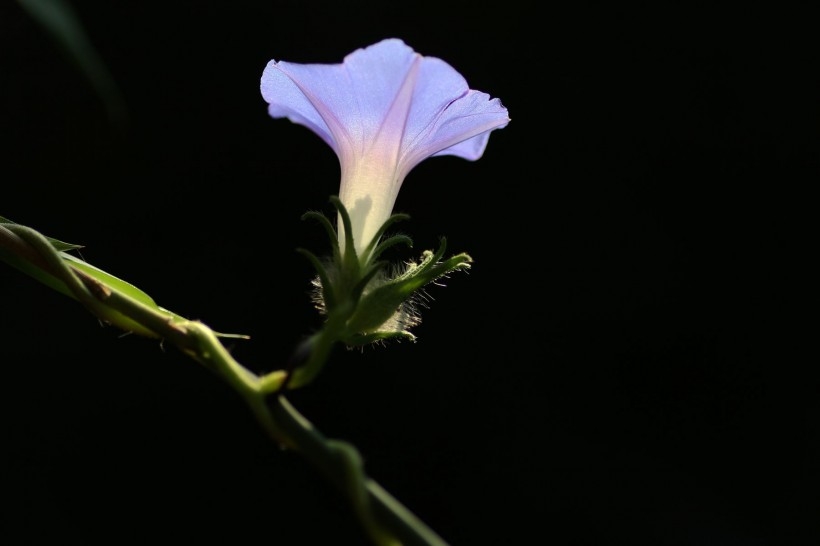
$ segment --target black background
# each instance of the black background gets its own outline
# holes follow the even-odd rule
[[[806,14],[748,6],[736,10],[660,4],[611,7],[588,1],[566,10],[509,3],[481,8],[474,3],[316,5],[305,2],[75,2],[74,7],[122,92],[130,119],[125,127],[112,126],[96,93],[36,23],[13,1],[0,10],[2,162],[0,214],[63,240],[83,244],[84,259],[147,290],[159,304],[222,331],[251,334],[252,340],[230,344],[236,358],[258,373],[281,368],[300,339],[321,324],[307,297],[312,270],[295,248],[326,249],[323,231],[299,218],[307,209],[331,212],[326,199],[338,191],[338,162],[331,150],[307,129],[267,117],[258,82],[267,61],[340,62],[344,54],[387,37],[400,37],[418,52],[446,59],[476,88],[503,100],[513,121],[492,135],[484,157],[474,163],[450,157],[428,159],[409,174],[395,207],[413,218],[400,228],[414,238],[416,254],[446,236],[452,252],[469,252],[475,267],[428,291],[434,300],[416,331],[419,341],[357,351],[338,349],[317,382],[290,398],[324,433],[356,444],[371,475],[453,545],[489,544],[609,545],[818,545],[818,422],[816,351],[800,357],[794,349],[808,331],[792,314],[805,304],[794,253],[813,254],[815,246],[795,246],[806,200],[801,194],[818,176],[818,55]],[[34,545],[59,537],[95,544],[224,541],[237,544],[367,543],[345,502],[299,456],[271,444],[232,390],[174,348],[103,327],[76,303],[0,264],[2,481],[7,534],[27,534]]]

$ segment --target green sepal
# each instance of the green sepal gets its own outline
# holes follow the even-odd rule
[[[331,196],[330,200],[338,212],[343,224],[345,233],[345,251],[340,261],[336,262],[340,264],[343,276],[350,277],[357,277],[359,269],[359,261],[356,253],[352,231],[352,223],[348,211],[341,201],[337,196]]]
[[[446,247],[446,242],[443,238],[437,253],[424,251],[421,264],[410,263],[405,272],[391,279],[384,280],[362,296],[353,314],[347,322],[347,338],[352,341],[356,335],[384,332],[402,332],[406,330],[401,327],[405,322],[413,325],[419,320],[414,316],[414,310],[402,307],[413,303],[411,299],[415,293],[426,285],[454,271],[469,268],[472,260],[467,254],[460,254],[443,261],[438,260]]]
[[[370,259],[373,260],[377,259],[383,252],[389,248],[398,244],[404,244],[411,248],[412,248],[412,239],[408,236],[401,234],[400,234],[389,237],[380,243],[373,252]]]
[[[391,225],[399,221],[409,220],[410,216],[403,213],[398,213],[392,215],[384,222],[366,248],[364,252],[364,256],[368,256],[370,261],[375,259],[388,247],[385,247],[383,242],[377,246],[377,243]],[[408,236],[394,236],[384,242],[386,242],[396,237],[404,237],[408,243],[408,246],[412,246],[412,242]],[[392,243],[389,247],[396,243]]]
[[[442,238],[436,251],[427,250],[422,253],[419,261],[406,263],[400,272],[389,275],[384,271],[389,263],[378,259],[387,249],[400,244],[412,245],[411,238],[401,233],[380,240],[390,226],[410,217],[404,214],[394,214],[387,219],[360,256],[355,251],[350,216],[338,197],[332,196],[329,200],[337,210],[345,233],[345,251],[341,253],[338,234],[327,217],[317,212],[309,212],[302,216],[319,221],[332,241],[333,257],[328,261],[320,260],[317,256],[304,249],[298,249],[312,264],[316,272],[314,300],[319,311],[328,317],[324,330],[333,338],[350,346],[357,346],[394,339],[415,340],[409,329],[421,322],[416,308],[424,305],[424,294],[419,292],[423,287],[455,271],[470,268],[471,256],[463,253],[442,260],[447,247],[446,239]]]
[[[382,261],[369,264],[367,271],[362,276],[360,281],[355,285],[351,291],[351,300],[356,304],[360,301],[361,297],[371,280],[389,264],[386,262]]]
[[[296,251],[303,255],[310,261],[317,273],[319,280],[322,300],[325,307],[332,310],[336,305],[336,297],[333,288],[333,284],[330,280],[327,270],[321,260],[311,252],[305,249],[297,248]]]
[[[325,230],[331,245],[333,257],[333,261],[337,263],[340,261],[340,250],[335,229],[328,218],[320,212],[314,211],[308,211],[302,215],[302,220],[306,220],[309,219],[317,221]]]

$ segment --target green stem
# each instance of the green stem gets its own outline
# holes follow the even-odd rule
[[[260,379],[236,362],[209,328],[203,324],[196,322],[189,327],[190,334],[197,339],[199,360],[223,377],[243,398],[262,427],[272,439],[281,445],[298,451],[332,483],[348,497],[361,523],[375,544],[386,546],[447,546],[445,541],[377,483],[365,474],[361,458],[355,447],[348,443],[327,438],[280,394],[268,395]],[[328,343],[321,353],[327,356],[331,345],[325,339],[312,346]]]
[[[377,544],[401,544],[407,546],[447,546],[445,541],[375,481],[364,474],[360,456],[353,446],[348,443],[327,439],[281,395],[269,398],[266,405],[272,417],[294,440],[305,457],[341,490],[348,493],[360,518],[367,520],[366,527]]]
[[[267,434],[277,443],[300,453],[348,498],[361,524],[373,542],[380,546],[447,546],[445,541],[365,473],[361,457],[355,447],[348,443],[326,438],[280,394],[287,387],[293,388],[309,383],[327,361],[337,338],[334,333],[339,326],[329,317],[326,328],[309,339],[306,346],[309,350],[305,366],[297,367],[292,374],[282,369],[259,377],[237,362],[219,340],[218,334],[201,322],[187,320],[146,304],[108,285],[88,271],[84,271],[63,258],[44,236],[30,228],[0,222],[0,257],[29,272],[33,269],[46,274],[97,316],[105,320],[118,313],[146,331],[172,343],[185,353],[217,374],[241,396]]]

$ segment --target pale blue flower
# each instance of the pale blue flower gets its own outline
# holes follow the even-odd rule
[[[312,130],[334,149],[339,159],[341,170],[340,200],[349,212],[355,249],[363,263],[368,259],[363,253],[391,213],[403,181],[412,168],[429,156],[452,155],[473,161],[482,156],[491,131],[506,126],[509,121],[508,112],[499,100],[469,88],[464,78],[450,65],[438,58],[421,56],[398,39],[387,39],[349,54],[341,64],[300,64],[271,60],[264,70],[261,81],[262,96],[269,104],[269,114],[275,118],[285,117]],[[339,222],[339,242],[344,253],[344,226]]]

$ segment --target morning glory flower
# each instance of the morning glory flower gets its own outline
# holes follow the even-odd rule
[[[347,55],[342,64],[300,64],[273,60],[268,63],[261,78],[261,94],[269,105],[268,112],[273,118],[287,118],[310,129],[320,136],[337,154],[341,168],[340,201],[349,214],[353,243],[358,258],[365,265],[369,259],[381,227],[390,217],[402,183],[411,169],[428,157],[450,155],[474,161],[483,155],[491,131],[505,127],[509,121],[507,109],[499,101],[482,92],[469,89],[467,82],[454,68],[439,58],[421,56],[399,39],[387,39]],[[340,216],[337,222],[338,239],[341,252],[345,252],[344,226]]]

